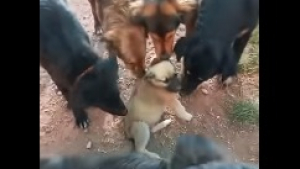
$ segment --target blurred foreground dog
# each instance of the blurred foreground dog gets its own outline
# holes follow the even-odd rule
[[[144,27],[149,34],[153,42],[157,58],[155,59],[162,59],[169,58],[173,52],[173,47],[175,35],[176,30],[183,21],[187,27],[187,33],[193,29],[195,18],[195,11],[197,7],[197,0],[131,0],[130,3],[130,7],[131,17],[133,22]]]
[[[186,111],[178,99],[178,92],[180,89],[180,80],[175,71],[175,66],[168,60],[162,60],[157,63],[153,63],[149,68],[146,73],[143,79],[138,82],[134,92],[131,97],[127,106],[128,112],[127,116],[125,116],[125,133],[127,137],[134,140],[135,146],[135,150],[146,154],[152,157],[160,158],[156,153],[149,152],[146,147],[150,138],[150,126],[153,133],[165,127],[170,124],[171,120],[170,119],[159,122],[161,119],[166,106],[170,106],[178,117],[183,120],[188,121],[192,120],[192,115]]]
[[[223,159],[223,155],[219,148],[217,144],[210,140],[204,137],[200,136],[186,135],[182,135],[177,141],[174,153],[170,160],[166,160],[153,158],[141,153],[131,153],[115,156],[107,157],[103,157],[103,155],[70,156],[68,157],[60,156],[49,158],[40,158],[40,169],[258,169],[258,167],[246,164],[232,163],[226,163]]]
[[[46,70],[65,98],[68,102],[68,107],[72,108],[77,125],[86,128],[88,125],[88,119],[87,112],[89,108],[94,107],[100,108],[114,115],[122,116],[126,115],[126,107],[121,99],[117,83],[118,75],[118,66],[116,58],[114,54],[110,52],[110,58],[106,59],[99,58],[90,45],[89,37],[73,14],[64,0],[40,0],[40,63]]]
[[[130,21],[129,0],[89,0],[91,6],[94,19],[94,30],[97,34],[101,29],[103,33],[102,40],[107,43],[108,50],[112,51],[113,50],[117,52],[119,58],[121,58],[125,64],[125,65],[132,73],[138,77],[142,77],[145,73],[145,67],[146,45],[146,36],[145,29],[141,26]]]
[[[232,77],[236,75],[237,71],[237,66],[244,49],[247,44],[252,33],[258,23],[259,15],[259,0],[203,0],[198,10],[198,17],[195,31],[186,37],[180,38],[177,42],[174,49],[178,61],[183,57],[183,72],[182,89],[181,93],[186,95],[191,93],[196,89],[198,85],[218,74],[222,75],[221,81],[228,86],[232,81]]]

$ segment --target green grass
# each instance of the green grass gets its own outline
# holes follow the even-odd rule
[[[240,61],[239,66],[239,72],[242,73],[252,74],[253,73],[258,73],[259,69],[259,26],[257,26],[257,28],[253,31],[251,39],[250,39],[248,44],[245,49]]]
[[[249,101],[239,101],[241,100],[233,102],[229,116],[230,116],[230,120],[233,122],[236,122],[244,124],[257,125],[259,122],[259,110],[258,105],[256,105],[253,103]]]

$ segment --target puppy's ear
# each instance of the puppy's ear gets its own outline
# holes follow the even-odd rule
[[[181,37],[176,43],[174,48],[174,52],[176,55],[176,59],[178,63],[180,61],[182,57],[184,57],[186,53],[187,43],[187,38],[185,37]]]
[[[145,78],[148,79],[154,79],[155,78],[155,74],[153,72],[149,71],[147,71],[145,75]]]
[[[160,62],[162,60],[160,58],[156,57],[154,58],[153,58],[150,64],[150,66],[152,66]]]

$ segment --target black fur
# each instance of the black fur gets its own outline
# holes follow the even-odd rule
[[[122,116],[126,115],[126,109],[124,104],[120,97],[120,94],[117,83],[118,75],[118,67],[116,57],[112,52],[109,59],[103,59],[99,58],[92,48],[87,34],[79,22],[71,12],[68,6],[64,0],[40,0],[40,65],[45,68],[65,98],[68,102],[68,107],[71,107],[78,126],[87,127],[88,125],[88,118],[85,109],[91,107],[98,107],[114,115]]]
[[[198,17],[195,31],[188,36],[182,38],[175,44],[174,51],[177,56],[178,61],[184,56],[184,74],[182,84],[182,89],[181,94],[190,94],[196,89],[199,84],[217,74],[222,74],[222,82],[224,82],[228,77],[236,75],[237,71],[237,65],[245,47],[252,33],[258,22],[259,14],[259,0],[203,0],[198,10]],[[247,28],[247,32],[242,35],[240,33]]]
[[[184,169],[190,167],[201,167],[198,165],[206,164],[212,162],[221,162],[222,158],[219,150],[217,145],[210,140],[201,136],[184,135],[178,138],[174,154],[170,162],[162,159],[153,159],[148,156],[141,153],[130,153],[122,155],[108,157],[104,157],[100,155],[77,156],[69,157],[64,157],[44,158],[40,160],[40,169],[134,169]]]

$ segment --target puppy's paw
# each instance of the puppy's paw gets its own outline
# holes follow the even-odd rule
[[[87,115],[88,114],[82,114],[81,116],[77,117],[76,118],[76,125],[81,128],[83,129],[87,129],[89,125],[89,123],[90,123],[88,118]]]
[[[151,152],[150,152],[146,150],[143,152],[151,158],[161,159],[161,158],[158,154]]]
[[[193,115],[189,113],[186,112],[183,118],[184,118],[185,121],[191,121],[193,117]]]
[[[151,132],[154,133],[168,126],[172,121],[171,119],[166,119],[168,120],[165,120],[161,122],[155,126],[151,129]]]

